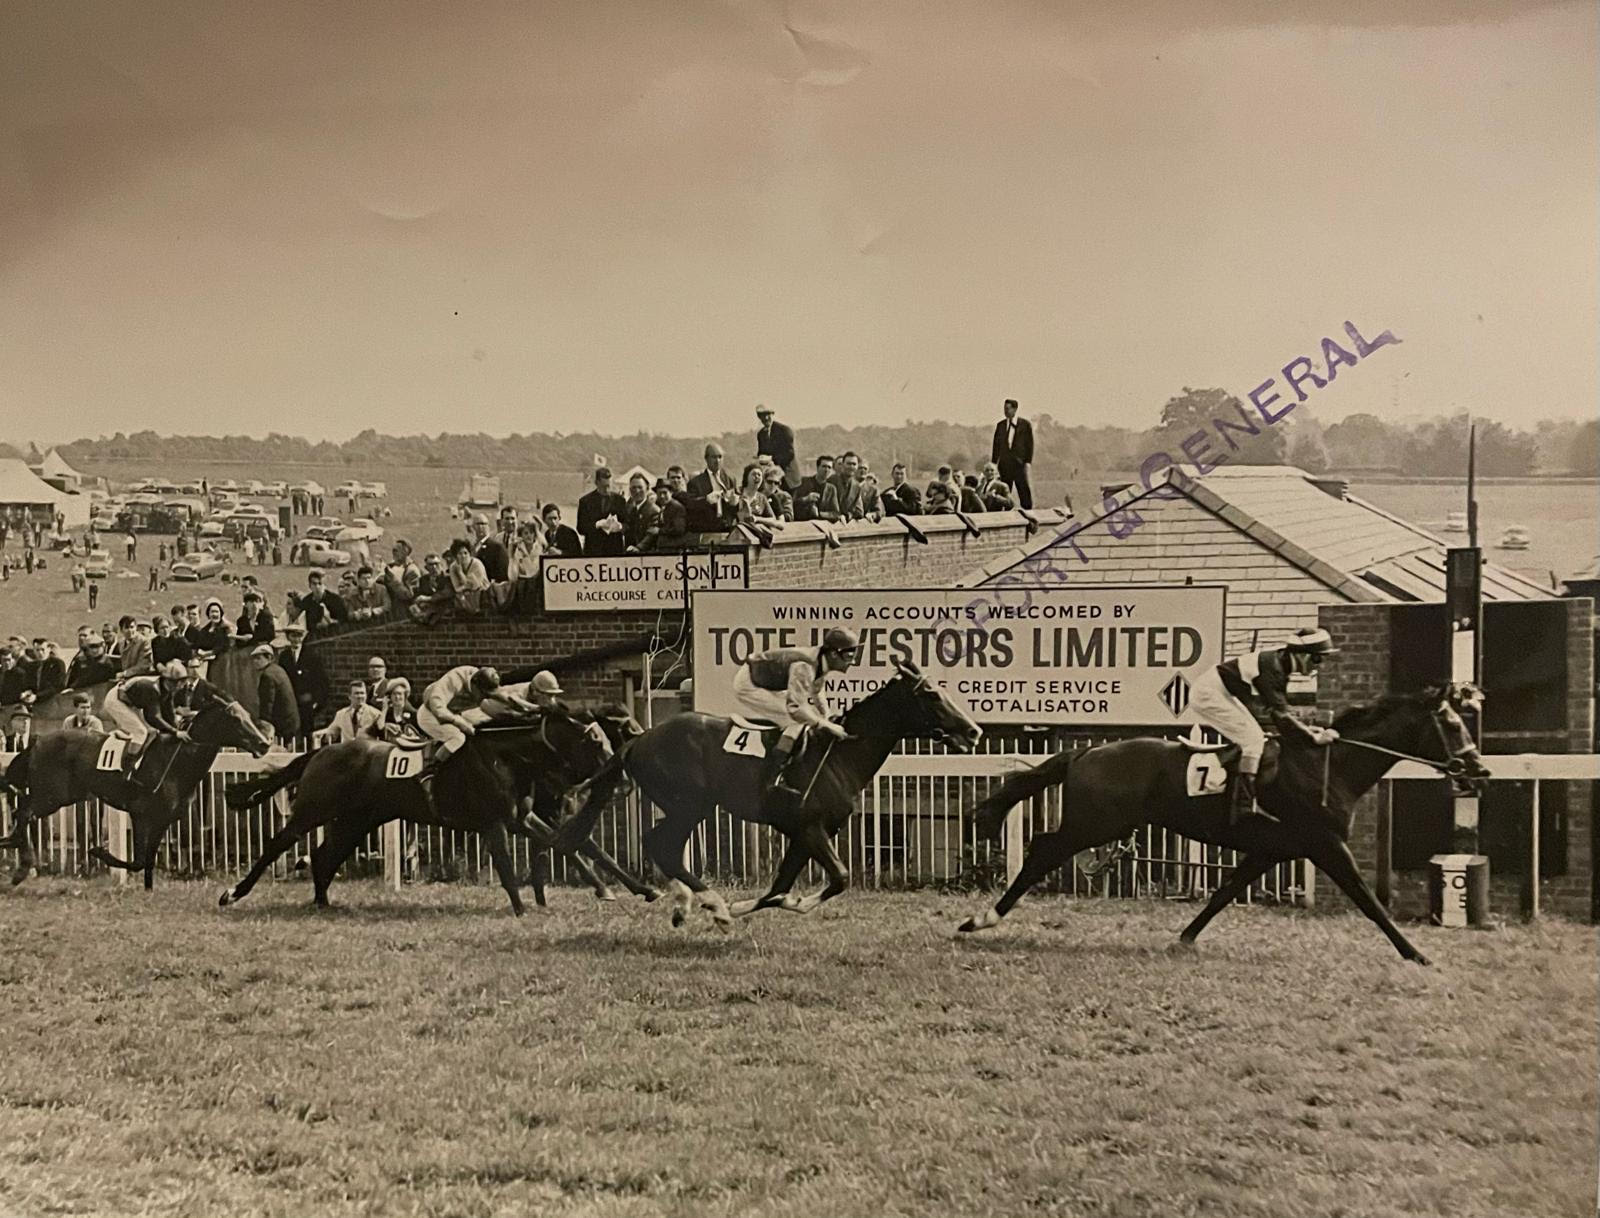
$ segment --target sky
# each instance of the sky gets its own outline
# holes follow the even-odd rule
[[[1597,384],[1597,6],[1485,0],[1270,0],[753,3],[698,0],[409,3],[50,2],[0,7],[0,438],[50,441],[136,430],[345,438],[369,427],[389,433],[579,431],[707,434],[748,423],[759,401],[793,424],[996,419],[1003,397],[1067,423],[1145,427],[1184,385],[1247,391],[1348,322],[1399,337],[1315,398],[1316,417],[1469,411],[1515,423],[1595,416]]]

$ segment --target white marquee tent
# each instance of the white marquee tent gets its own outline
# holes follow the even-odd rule
[[[22,508],[32,517],[48,512],[52,518],[57,511],[64,515],[67,527],[82,527],[88,524],[92,512],[88,495],[61,491],[42,480],[19,458],[0,459],[0,513],[10,514],[12,508]]]

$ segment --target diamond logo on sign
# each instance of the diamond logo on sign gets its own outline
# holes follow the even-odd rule
[[[1181,673],[1177,673],[1161,690],[1159,695],[1163,703],[1175,717],[1181,717],[1189,705],[1191,686]]]

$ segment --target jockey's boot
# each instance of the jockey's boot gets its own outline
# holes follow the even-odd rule
[[[781,763],[765,798],[765,807],[770,812],[781,814],[792,814],[800,809],[804,801],[804,793],[788,782],[790,772],[795,766],[800,750],[786,738],[781,738],[775,748],[781,759]]]
[[[1250,772],[1240,771],[1236,776],[1229,809],[1228,824],[1232,826],[1253,813],[1256,790],[1256,774]]]

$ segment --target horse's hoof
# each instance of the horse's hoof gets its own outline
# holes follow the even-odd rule
[[[1197,949],[1196,939],[1190,937],[1181,936],[1170,943],[1167,950],[1171,954],[1193,954]]]
[[[650,888],[641,894],[646,903],[653,903],[663,895],[660,889]]]
[[[1408,958],[1413,962],[1424,967],[1430,967],[1432,963],[1430,959],[1420,952],[1416,952]]]
[[[604,902],[615,902],[617,899],[616,894],[608,888],[597,890],[595,894],[597,901]]]
[[[672,912],[671,917],[671,923],[674,928],[681,928],[686,920],[685,913],[680,909],[675,908]]]
[[[975,918],[969,917],[960,924],[957,929],[959,933],[971,933],[977,931],[979,928]]]
[[[224,890],[220,895],[218,899],[218,905],[221,907],[226,907],[232,904],[233,900],[233,895],[231,890]]]

